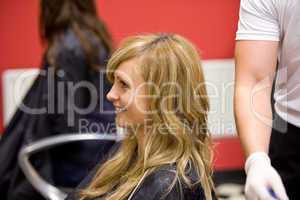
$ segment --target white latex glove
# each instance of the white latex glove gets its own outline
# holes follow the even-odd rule
[[[270,159],[266,153],[262,152],[255,152],[248,157],[245,164],[245,169],[247,176],[245,188],[245,192],[247,200],[273,200],[277,199],[284,200],[288,200],[288,198],[284,186],[280,177],[276,170],[272,167]],[[270,192],[270,188],[273,190],[277,198],[272,197]]]

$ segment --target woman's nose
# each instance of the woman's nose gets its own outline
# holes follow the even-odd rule
[[[108,100],[112,102],[118,100],[118,98],[119,98],[117,93],[114,88],[113,86],[106,96]]]

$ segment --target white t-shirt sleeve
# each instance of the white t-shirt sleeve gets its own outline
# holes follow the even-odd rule
[[[239,17],[238,30],[236,34],[236,40],[258,40],[279,41],[280,39],[280,29],[278,17],[278,10],[276,7],[274,0],[241,0]]]

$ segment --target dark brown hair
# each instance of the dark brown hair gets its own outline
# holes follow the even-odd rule
[[[81,45],[87,58],[89,66],[93,69],[99,68],[99,66],[95,66],[95,60],[98,56],[98,49],[92,43],[85,32],[88,31],[95,35],[110,55],[112,51],[112,42],[110,34],[107,30],[105,25],[97,15],[96,6],[94,0],[40,0],[40,35],[43,42],[47,44],[46,58],[47,58],[51,65],[55,65],[55,56],[56,54],[54,46],[60,36],[65,30],[69,28],[73,30],[76,35],[79,39]]]

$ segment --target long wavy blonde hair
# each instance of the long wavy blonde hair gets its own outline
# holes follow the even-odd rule
[[[147,172],[152,172],[163,165],[170,164],[175,164],[176,168],[176,178],[183,181],[190,187],[200,183],[204,191],[205,196],[208,200],[212,199],[213,182],[212,181],[212,162],[211,139],[207,127],[207,114],[209,107],[204,78],[199,56],[195,47],[187,39],[175,34],[152,34],[148,35],[140,35],[127,38],[113,54],[108,63],[108,76],[110,81],[114,81],[113,73],[118,67],[122,63],[134,58],[139,58],[141,73],[146,83],[153,83],[156,87],[148,87],[147,94],[159,97],[150,99],[150,111],[154,111],[148,116],[151,120],[150,129],[146,132],[144,141],[145,149],[141,155],[137,156],[138,143],[135,134],[130,134],[122,141],[121,145],[116,153],[100,167],[88,187],[81,191],[80,195],[80,199],[88,199],[98,197],[109,200],[120,200],[127,199]],[[190,180],[186,173],[191,169],[192,165],[198,176],[198,181],[195,183]],[[162,125],[167,128],[159,128]]]

